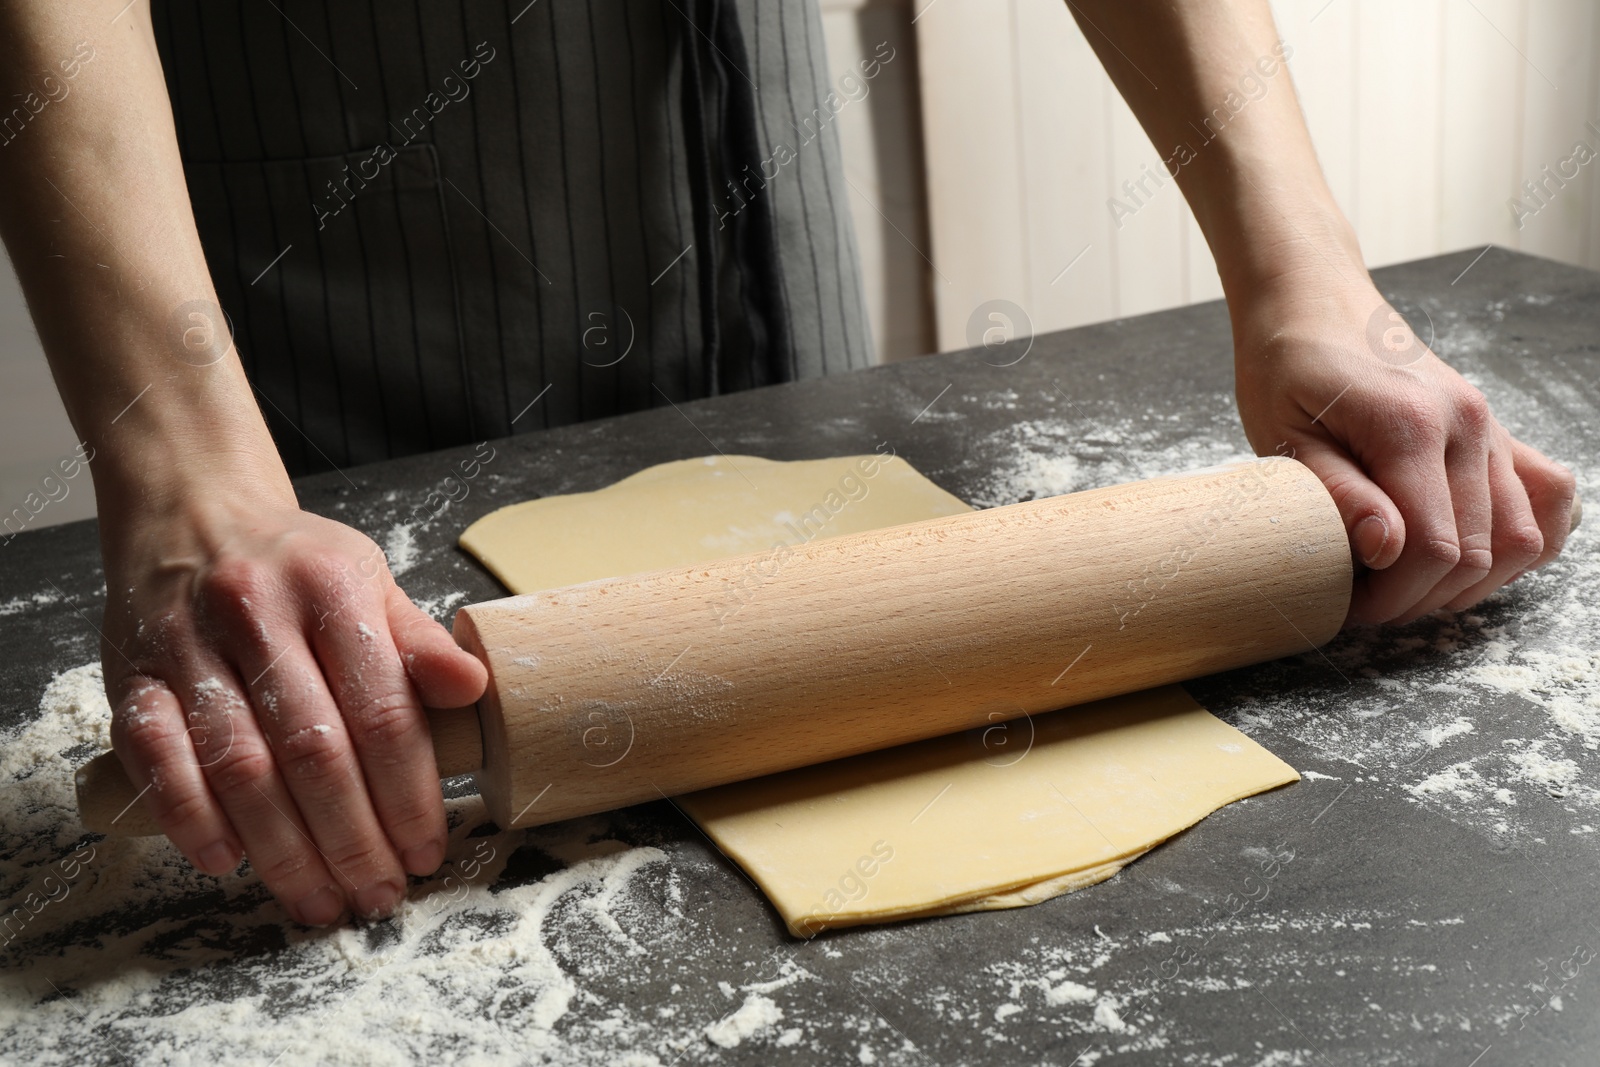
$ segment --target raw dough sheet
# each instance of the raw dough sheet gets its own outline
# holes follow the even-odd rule
[[[762,887],[796,937],[859,923],[1031,904],[1101,881],[1144,852],[1234,800],[1298,780],[1295,770],[1196,704],[1181,687],[1169,686],[705,791],[680,798],[684,810]],[[465,530],[460,542],[516,594],[692,563],[972,510],[897,458],[873,455],[787,463],[739,455],[661,463],[596,492],[541,498],[495,511]]]

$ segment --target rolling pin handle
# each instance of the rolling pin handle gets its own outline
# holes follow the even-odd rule
[[[451,709],[426,709],[438,771],[441,778],[476,772],[484,765],[484,743],[481,719],[476,705]]]

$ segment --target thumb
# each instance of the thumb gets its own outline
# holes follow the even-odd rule
[[[1354,559],[1371,569],[1381,570],[1390,566],[1399,558],[1405,542],[1404,520],[1394,502],[1341,447],[1324,439],[1310,438],[1297,445],[1294,457],[1309,468],[1322,482],[1337,506],[1348,535]]]
[[[442,708],[462,707],[476,702],[486,690],[488,678],[487,669],[478,659],[458,646],[445,628],[416,606],[397,585],[390,585],[386,606],[389,626],[402,661],[423,703],[428,706]]]

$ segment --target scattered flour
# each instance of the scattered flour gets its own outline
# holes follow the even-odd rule
[[[1440,726],[1433,726],[1424,730],[1422,734],[1423,739],[1431,748],[1437,748],[1450,739],[1459,735],[1474,732],[1475,728],[1474,724],[1467,719],[1458,717],[1451,722]]]
[[[1127,1025],[1118,1012],[1118,1004],[1113,998],[1103,998],[1096,1005],[1093,1015],[1095,1024],[1107,1030],[1114,1031],[1121,1031],[1127,1029]]]
[[[1053,1006],[1072,1004],[1083,1004],[1092,1002],[1097,995],[1094,989],[1070,980],[1065,980],[1056,985],[1047,987],[1045,994],[1046,1002]]]
[[[94,840],[77,822],[72,769],[108,743],[109,716],[97,663],[58,674],[45,691],[38,717],[0,736],[0,964],[0,1047],[20,1060],[45,1067],[122,1058],[129,1062],[401,1064],[423,1061],[620,1063],[618,1049],[655,1048],[666,1056],[633,1052],[632,1063],[658,1065],[699,1037],[699,1023],[665,1023],[619,999],[597,1017],[595,1004],[626,979],[590,982],[596,957],[641,958],[637,927],[670,919],[639,887],[666,854],[606,838],[604,823],[588,819],[543,830],[492,833],[477,797],[449,800],[451,861],[436,877],[416,884],[394,920],[313,932],[290,923],[247,868],[221,880],[197,874],[163,838]],[[772,1000],[755,993],[718,1037],[754,1035],[781,1017]],[[501,878],[514,853],[532,846],[550,871],[536,880]]]
[[[1536,743],[1527,748],[1512,754],[1509,758],[1518,779],[1541,788],[1554,797],[1565,797],[1573,787],[1579,776],[1579,768],[1574,760],[1546,755],[1544,744]]]
[[[1268,1053],[1251,1067],[1306,1067],[1315,1061],[1306,1058],[1305,1054],[1299,1051],[1274,1050]]]
[[[1581,739],[1590,750],[1600,747],[1600,646],[1582,647],[1578,641],[1595,638],[1595,630],[1590,628],[1585,632],[1569,632],[1571,638],[1548,647],[1525,647],[1496,634],[1479,662],[1465,672],[1466,680],[1492,690],[1514,694],[1545,709],[1556,726]],[[1593,607],[1578,608],[1571,595],[1561,598],[1567,601],[1566,621],[1594,627],[1598,617]],[[1585,547],[1593,551],[1592,537],[1584,536]],[[1568,552],[1581,551],[1576,544]]]
[[[397,577],[414,567],[421,558],[421,551],[415,536],[419,524],[415,522],[403,522],[395,525],[389,530],[384,540],[384,551],[391,574]]]
[[[783,1018],[783,1012],[770,998],[758,993],[750,993],[739,1008],[724,1018],[706,1027],[705,1034],[708,1040],[723,1048],[734,1048],[746,1040],[768,1034]]]
[[[57,592],[51,590],[34,593],[30,596],[18,596],[0,604],[0,617],[16,614],[34,608],[51,606],[59,602],[60,596]]]
[[[1469,762],[1455,764],[1429,775],[1413,785],[1406,787],[1415,795],[1423,797],[1442,797],[1451,796],[1467,802],[1472,802],[1483,792],[1485,785],[1482,778]]]
[[[989,462],[968,498],[977,507],[991,507],[1251,458],[1236,421],[1217,420],[1206,425],[1187,424],[1179,428],[1152,412],[1142,418],[1120,418],[1099,422],[1083,417],[1075,405],[1061,401],[1061,416],[1020,421],[991,436],[981,450]]]
[[[467,592],[457,590],[431,598],[414,600],[415,605],[426,614],[438,621],[448,624],[450,609],[467,598]]]
[[[807,970],[799,965],[791,958],[785,958],[779,965],[778,976],[770,980],[752,983],[742,986],[743,990],[748,993],[767,994],[815,977]],[[727,995],[732,995],[731,988]]]

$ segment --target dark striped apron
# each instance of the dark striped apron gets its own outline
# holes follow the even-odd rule
[[[152,12],[200,238],[248,374],[291,474],[323,470],[869,365],[872,359],[828,83],[819,15],[812,0],[535,0],[380,3],[375,0],[155,0]]]

